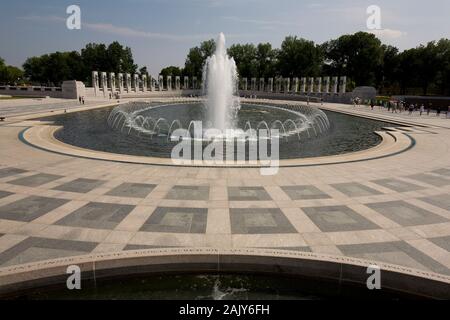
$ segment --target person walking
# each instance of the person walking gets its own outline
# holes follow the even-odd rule
[[[425,109],[423,102],[420,107],[420,115],[421,117]]]
[[[82,98],[80,95],[79,97],[78,101],[79,99],[79,104],[82,104]]]
[[[84,106],[85,102],[85,99],[83,95],[82,99],[82,103]]]
[[[432,103],[429,103],[428,105],[427,112],[427,116],[429,116],[431,111],[432,105]]]
[[[370,100],[371,109],[373,112],[374,108],[374,103],[373,99]]]
[[[408,109],[409,113],[409,115],[412,115],[414,110],[414,104],[410,104]]]

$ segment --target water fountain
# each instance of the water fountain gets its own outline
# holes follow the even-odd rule
[[[238,93],[238,75],[235,61],[226,54],[225,37],[221,32],[216,42],[216,52],[207,59],[203,72],[203,92],[205,97],[201,103],[184,103],[184,108],[198,108],[197,117],[193,116],[192,112],[188,112],[189,116],[179,118],[168,115],[163,112],[171,105],[153,105],[138,103],[133,103],[115,108],[108,117],[108,123],[110,127],[123,133],[140,137],[146,136],[152,139],[163,136],[169,141],[173,132],[178,129],[186,128],[190,133],[194,121],[202,121],[202,128],[209,133],[202,137],[209,140],[249,139],[258,135],[258,130],[268,130],[270,139],[270,130],[278,130],[281,137],[288,139],[289,137],[294,136],[300,140],[311,139],[325,133],[330,128],[330,123],[325,113],[316,108],[300,105],[281,107],[268,104],[260,105],[243,105],[245,112],[241,112],[241,105]],[[279,118],[263,116],[269,112],[273,115],[279,115]]]
[[[206,104],[208,112],[208,118],[211,122],[213,127],[223,132],[228,129],[234,129],[235,125],[234,121],[240,108],[240,103],[237,90],[238,75],[235,61],[227,55],[225,44],[225,36],[221,32],[216,42],[216,50],[214,54],[207,59],[203,74],[203,89],[207,96]]]

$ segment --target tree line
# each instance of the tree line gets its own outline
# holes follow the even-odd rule
[[[24,74],[22,70],[16,67],[8,65],[6,65],[4,60],[0,57],[0,84],[12,84],[16,85],[23,84],[24,82]]]
[[[349,89],[358,86],[375,86],[381,94],[417,94],[450,95],[450,39],[444,39],[430,42],[401,52],[398,48],[384,44],[372,33],[358,32],[350,35],[345,35],[321,44],[294,36],[286,37],[279,48],[273,48],[270,43],[250,44],[234,44],[228,50],[228,54],[236,60],[239,76],[248,78],[291,77],[347,76]],[[139,68],[134,62],[132,50],[114,41],[110,45],[91,43],[80,51],[57,52],[27,59],[23,66],[23,71],[17,68],[5,65],[0,58],[0,83],[8,83],[27,82],[32,84],[53,85],[60,85],[62,81],[76,79],[89,84],[91,80],[91,72],[95,70],[109,72],[135,73],[148,74],[146,66]],[[201,78],[204,64],[207,58],[215,52],[215,40],[208,40],[189,50],[184,67],[170,66],[161,70],[160,74],[164,76],[185,76]]]
[[[93,70],[109,72],[137,73],[138,67],[134,62],[131,48],[122,46],[119,42],[114,42],[108,45],[92,43],[87,44],[81,51],[61,52],[57,52],[28,58],[23,65],[23,76],[27,83],[36,85],[59,86],[64,80],[78,80],[90,84]],[[0,82],[14,83],[13,81],[1,78]],[[139,71],[147,73],[147,68],[143,67]]]
[[[279,48],[273,48],[270,43],[250,44],[234,44],[228,50],[228,54],[235,59],[240,77],[250,78],[289,77],[348,76],[349,89],[358,86],[372,86],[377,88],[380,93],[389,95],[394,94],[431,94],[450,95],[450,39],[435,41],[401,52],[395,47],[383,44],[373,33],[359,32],[351,35],[345,35],[321,44],[294,36],[286,37]],[[204,61],[215,52],[215,44],[213,40],[208,40],[189,50],[183,70],[172,66],[163,70],[164,75],[194,75],[201,78]]]

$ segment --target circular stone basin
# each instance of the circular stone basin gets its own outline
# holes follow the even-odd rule
[[[237,274],[202,274],[198,275],[192,274],[185,274],[179,275],[167,274],[147,276],[120,278],[98,281],[94,284],[84,282],[82,290],[71,291],[66,288],[42,288],[19,293],[8,297],[12,299],[47,300],[85,299],[90,300],[100,299],[105,300],[111,299],[122,300],[287,300],[318,300],[338,298],[377,299],[409,299],[415,296],[386,289],[380,290],[368,290],[365,286],[345,284],[345,285],[330,281],[314,280],[302,277]]]
[[[60,115],[47,118],[41,120],[51,121],[64,127],[55,133],[55,138],[65,143],[87,149],[128,155],[170,158],[172,150],[179,143],[170,141],[171,132],[178,127],[189,129],[191,121],[201,121],[207,128],[208,122],[204,105],[200,103],[188,104],[176,104],[160,106],[147,103],[133,103],[128,112],[139,111],[142,117],[139,123],[141,126],[144,118],[153,118],[153,122],[142,125],[152,134],[136,130],[127,125],[123,119],[113,119],[112,114],[115,108],[107,108]],[[237,115],[235,127],[245,129],[275,128],[280,130],[279,147],[279,159],[303,158],[336,155],[364,150],[376,146],[381,142],[381,138],[375,132],[393,124],[327,111],[313,111],[326,115],[328,122],[326,129],[322,122],[303,126],[298,112],[277,106],[243,104]],[[249,141],[244,141],[246,148],[246,156],[248,155]],[[203,149],[210,143],[203,141]],[[228,151],[224,141],[224,153]]]

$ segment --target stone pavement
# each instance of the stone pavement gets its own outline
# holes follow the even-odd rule
[[[449,120],[415,117],[413,122],[427,127],[405,133],[416,141],[411,149],[395,155],[367,161],[316,166],[281,168],[276,176],[261,176],[259,169],[173,167],[122,163],[85,159],[43,151],[23,143],[18,137],[25,128],[18,123],[0,126],[0,268],[26,263],[82,254],[153,248],[188,247],[246,248],[276,248],[284,250],[304,251],[333,256],[346,256],[389,263],[450,276],[450,139]],[[324,107],[358,113],[370,113],[370,110],[353,110],[351,106],[325,105]],[[392,115],[377,111],[377,116],[390,119]],[[406,116],[394,116],[406,121]]]

